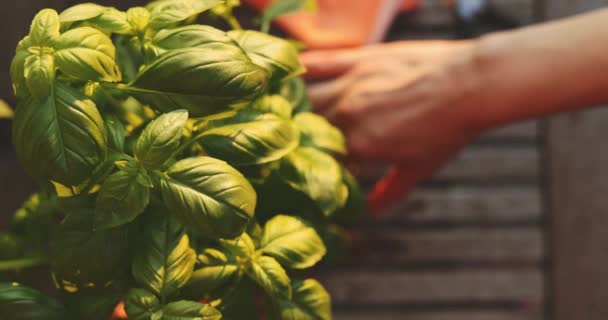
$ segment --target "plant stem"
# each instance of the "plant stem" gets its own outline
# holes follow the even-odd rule
[[[223,15],[223,17],[233,30],[243,30],[242,26],[240,24],[236,18],[231,14],[225,14],[227,15]]]
[[[47,259],[42,257],[37,257],[33,258],[27,258],[10,260],[0,261],[0,271],[12,270],[19,269],[28,268],[43,265],[47,263]]]

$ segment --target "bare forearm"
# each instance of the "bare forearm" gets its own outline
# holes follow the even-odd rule
[[[608,10],[601,10],[596,12],[550,23],[508,32],[492,34],[480,39],[477,43],[475,50],[474,67],[479,89],[476,99],[469,106],[469,111],[483,127],[490,128],[521,120],[562,112],[575,110],[608,102]]]

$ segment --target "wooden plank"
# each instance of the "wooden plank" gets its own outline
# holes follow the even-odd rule
[[[445,265],[478,266],[488,267],[493,266],[528,266],[540,265],[543,259],[543,234],[540,228],[531,227],[512,229],[473,228],[462,228],[451,230],[429,230],[401,231],[397,228],[392,230],[387,228],[363,229],[357,230],[353,237],[353,251],[349,258],[350,262],[356,262],[357,267],[368,266],[396,267],[416,263],[432,263]]]
[[[434,181],[445,182],[457,182],[461,181],[481,183],[499,183],[502,181],[522,181],[535,183],[539,176],[539,154],[536,146],[473,146],[468,147],[460,154],[446,165],[433,179]],[[386,166],[382,164],[369,164],[364,167],[360,168],[356,174],[359,179],[364,182],[374,181],[381,176],[386,171]]]
[[[539,188],[535,186],[517,187],[492,187],[476,188],[460,187],[456,186],[448,188],[419,188],[408,197],[404,198],[382,216],[375,218],[373,223],[396,224],[431,224],[435,223],[452,224],[490,224],[513,223],[534,223],[539,222],[542,216],[541,197]]]
[[[539,320],[543,319],[540,311],[529,310],[513,311],[465,311],[453,310],[455,311],[431,312],[413,312],[391,311],[338,311],[334,312],[334,320],[401,320],[405,319],[410,320]]]
[[[459,303],[518,302],[539,305],[543,300],[543,276],[541,270],[517,271],[472,271],[437,272],[400,272],[396,271],[380,272],[358,271],[337,271],[325,273],[320,276],[321,281],[330,293],[335,304],[385,305],[431,303],[439,304]]]
[[[603,320],[608,318],[608,232],[608,216],[606,212],[608,205],[608,150],[606,146],[608,110],[599,110],[562,115],[548,120],[547,145],[548,173],[550,178],[548,188],[550,210],[553,214],[551,226],[551,251],[552,271],[550,287],[554,298],[551,305],[552,319],[559,320],[581,319],[590,320]],[[547,20],[571,15],[608,5],[607,0],[553,0],[544,2],[543,15]]]

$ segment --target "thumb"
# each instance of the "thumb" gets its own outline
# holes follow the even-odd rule
[[[337,77],[347,72],[359,61],[361,54],[360,49],[336,49],[334,50],[315,50],[301,53],[300,56],[302,62],[306,68],[306,73],[304,76],[309,79],[324,79]]]

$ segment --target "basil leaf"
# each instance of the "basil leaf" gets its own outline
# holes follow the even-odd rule
[[[233,45],[232,39],[228,37],[225,32],[210,26],[200,25],[190,25],[172,29],[164,29],[155,34],[150,43],[150,47],[155,54],[157,56],[169,50],[188,48],[218,44],[218,48],[222,48],[221,44]]]
[[[197,266],[187,286],[190,292],[196,293],[198,295],[209,293],[226,283],[233,280],[239,271],[241,261],[248,258],[254,254],[255,247],[251,238],[244,232],[239,238],[232,240],[220,240],[217,248],[207,248],[197,257]]]
[[[131,222],[144,211],[149,202],[150,194],[150,190],[152,183],[145,169],[138,162],[132,161],[120,167],[120,170],[114,173],[107,178],[102,185],[96,200],[95,217],[95,227],[99,229],[104,229],[116,227]]]
[[[283,265],[291,268],[302,269],[311,267],[321,260],[326,253],[326,249],[324,243],[311,225],[300,218],[291,216],[279,215],[272,218],[266,223],[260,245],[262,252],[273,257]]]
[[[62,23],[88,20],[99,16],[109,9],[103,6],[92,3],[83,3],[71,7],[63,11],[59,16]]]
[[[251,104],[251,108],[260,111],[273,113],[278,116],[285,119],[291,119],[292,115],[292,105],[283,97],[279,95],[266,95],[257,99]]]
[[[46,296],[39,291],[16,284],[0,283],[0,313],[3,319],[18,320],[30,320],[34,319],[55,320],[63,320],[68,318],[66,311],[57,301]]]
[[[131,25],[127,19],[127,14],[121,11],[114,8],[109,8],[98,16],[94,18],[87,21],[87,25],[88,24],[107,33],[125,34],[127,35],[134,34],[134,30],[132,29]]]
[[[198,257],[198,262],[199,268],[196,268],[187,286],[187,290],[199,294],[209,293],[223,284],[231,280],[235,275],[239,269],[239,265],[235,257],[218,249],[212,248],[206,248]]]
[[[104,123],[107,135],[107,141],[108,147],[116,151],[122,152],[124,149],[125,137],[126,133],[124,124],[119,120],[117,116],[111,114],[104,117]]]
[[[175,110],[175,111],[164,114],[149,123],[138,138],[134,148],[134,156],[145,166],[151,168],[158,168],[169,159],[171,155],[179,146],[181,140],[184,127],[188,118],[188,112],[184,110]]]
[[[332,319],[331,310],[331,300],[329,295],[325,289],[315,279],[307,279],[302,281],[296,280],[292,282],[293,292],[293,296],[292,300],[281,299],[275,302],[278,319],[286,320],[328,320]]]
[[[0,99],[0,119],[12,119],[14,116],[14,112],[12,108],[4,100]]]
[[[39,46],[50,46],[53,42],[60,34],[60,24],[59,17],[56,11],[52,9],[43,9],[35,16],[32,22],[30,29],[30,36],[33,44]]]
[[[23,100],[16,111],[13,127],[13,140],[19,159],[29,173],[35,177],[59,182],[65,185],[76,185],[88,178],[95,167],[105,159],[106,149],[106,134],[102,119],[94,103],[86,98],[83,94],[76,90],[56,82],[52,94],[45,102],[38,102],[31,98]]]
[[[293,12],[301,10],[314,11],[316,10],[316,0],[278,0],[280,1],[275,1],[263,11],[260,19],[261,27],[262,32],[268,32],[271,24],[273,20],[280,16]]]
[[[180,288],[186,284],[192,274],[196,258],[195,252],[190,247],[190,241],[181,223],[164,212],[151,212],[152,216],[147,221],[146,227],[143,231],[141,251],[134,258],[132,268],[133,275],[138,284],[150,291],[164,299],[176,293]]]
[[[94,228],[94,208],[71,208],[63,221],[54,237],[52,244],[52,269],[58,281],[71,285],[87,285],[91,283],[95,283],[100,285],[117,278],[117,276],[127,272],[129,258],[128,233],[127,228],[116,228],[104,230]]]
[[[26,35],[19,43],[16,49],[15,55],[11,61],[10,70],[11,79],[14,93],[17,97],[21,97],[29,95],[29,93],[25,79],[25,73],[24,69],[25,61],[31,54],[27,49],[31,44],[31,37]]]
[[[254,63],[267,69],[271,74],[271,81],[275,82],[302,74],[305,70],[304,66],[300,63],[298,52],[294,46],[285,40],[263,33],[249,30],[245,31],[241,30],[228,31],[229,36],[234,39],[247,54]]]
[[[173,50],[164,54],[142,71],[132,84],[124,89],[141,99],[149,102],[164,111],[169,111],[177,109],[187,109],[193,117],[197,117],[212,114],[226,109],[228,105],[250,97],[264,89],[268,79],[268,73],[262,68],[252,63],[248,57],[237,47],[232,45],[221,45],[216,43],[211,46],[201,46],[192,48]]]
[[[128,293],[125,302],[125,310],[128,316],[129,320],[150,320],[153,313],[157,312],[161,307],[160,303],[157,297],[152,293],[146,290],[142,289],[131,289]]]
[[[89,27],[82,27],[67,31],[57,38],[55,42],[55,50],[54,55],[56,63],[60,70],[69,76],[82,80],[113,82],[117,82],[121,80],[121,74],[115,62],[115,48],[110,38],[100,31]]]
[[[256,194],[253,188],[241,173],[224,162],[210,157],[198,157],[196,158],[188,158],[177,162],[166,172],[166,176],[161,181],[161,188],[163,200],[170,210],[180,218],[184,224],[192,227],[201,234],[209,237],[226,238],[234,238],[242,233],[250,219],[253,215],[256,203]]]
[[[346,146],[344,137],[340,130],[332,125],[323,117],[310,112],[304,112],[297,114],[294,118],[294,122],[300,130],[302,139],[301,145],[314,147],[324,151],[332,153],[346,154]]]
[[[51,88],[54,80],[55,68],[53,58],[51,55],[43,54],[41,55],[30,55],[25,59],[24,72],[25,81],[29,91],[34,97],[40,100],[45,100],[51,93]]]
[[[280,90],[280,94],[288,100],[292,104],[293,108],[293,113],[308,112],[312,111],[312,104],[307,94],[306,88],[306,84],[303,79],[297,77],[286,80]]]
[[[169,27],[173,27],[223,2],[222,0],[172,0],[170,1],[159,1],[149,9],[151,10],[150,21],[150,27],[157,30]]]
[[[267,256],[260,256],[249,264],[246,270],[247,274],[271,296],[286,299],[291,299],[292,295],[292,289],[290,284],[290,280],[286,272],[278,262],[274,258]]]
[[[146,8],[140,7],[133,7],[128,10],[126,14],[127,16],[127,20],[133,30],[136,34],[140,34],[144,32],[147,28],[149,23],[150,17],[150,12]]]
[[[271,113],[264,113],[250,109],[244,109],[231,118],[215,122],[212,128],[203,132],[198,142],[202,145],[206,153],[211,156],[222,159],[233,165],[247,165],[268,163],[280,159],[297,147],[299,140],[298,131],[291,122]]]
[[[222,316],[221,312],[209,305],[191,301],[182,300],[170,303],[163,307],[161,320],[220,320]]]
[[[293,188],[305,194],[316,202],[317,206],[322,210],[325,215],[329,215],[342,206],[347,197],[345,187],[342,183],[342,173],[339,164],[330,156],[316,149],[309,147],[299,147],[294,151],[282,159],[278,171],[280,177]]]

